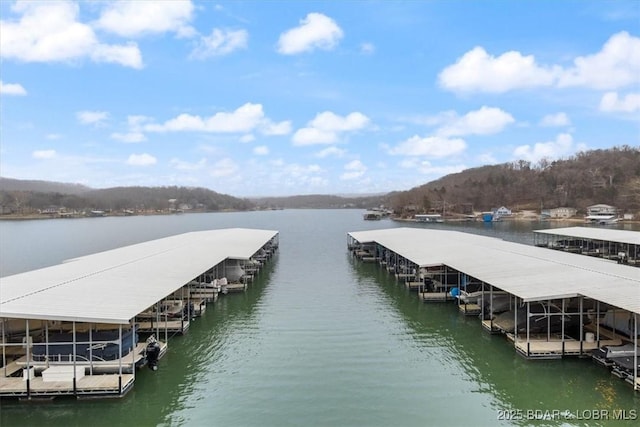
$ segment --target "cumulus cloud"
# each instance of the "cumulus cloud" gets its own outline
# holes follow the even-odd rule
[[[567,126],[571,124],[570,120],[566,113],[562,112],[559,112],[554,114],[550,114],[543,117],[540,122],[540,126],[547,127],[560,127]]]
[[[168,0],[161,1],[118,1],[108,3],[95,23],[97,28],[125,37],[136,37],[148,34],[154,34],[168,32],[174,32],[179,36],[184,37],[193,35],[196,31],[188,25],[193,16],[194,6],[190,0],[180,0],[176,1]]]
[[[246,48],[248,43],[249,33],[245,30],[231,30],[214,28],[209,36],[201,36],[197,45],[190,54],[190,58],[201,60],[216,56],[221,56],[229,54],[237,50]]]
[[[636,93],[629,93],[621,97],[619,96],[617,92],[608,92],[603,95],[599,107],[599,109],[604,112],[615,112],[632,113],[640,110],[640,92]]]
[[[395,155],[416,156],[423,156],[439,158],[446,157],[462,153],[467,146],[464,140],[457,138],[452,139],[438,136],[420,137],[416,135],[389,149],[389,154]]]
[[[571,67],[563,67],[559,65],[544,66],[537,63],[534,55],[524,55],[517,51],[510,51],[496,57],[487,53],[483,47],[478,46],[467,52],[452,65],[445,68],[439,75],[439,84],[445,89],[461,93],[476,92],[503,93],[511,90],[542,87],[583,87],[602,90],[616,89],[640,82],[640,38],[632,36],[626,32],[621,32],[611,36],[598,53],[576,57]]]
[[[296,131],[293,136],[293,144],[297,146],[320,144],[332,144],[338,141],[341,133],[357,131],[365,128],[370,122],[369,118],[360,112],[353,112],[344,117],[337,115],[332,112],[327,111],[318,114],[315,118],[308,123],[307,126]]]
[[[17,2],[11,7],[12,11],[20,16],[18,21],[0,20],[0,57],[27,62],[68,62],[86,58],[96,62],[116,63],[128,67],[139,69],[143,67],[141,54],[136,44],[131,42],[124,45],[116,45],[100,43],[91,26],[79,22],[79,4],[67,1],[51,1],[49,2]]]
[[[131,154],[128,158],[126,164],[133,166],[148,166],[153,165],[157,163],[157,159],[153,156],[144,152],[143,154]]]
[[[331,156],[339,158],[345,155],[346,151],[347,150],[340,149],[334,146],[332,146],[324,149],[316,153],[315,154],[316,157],[321,158],[331,157]]]
[[[513,117],[508,113],[498,108],[482,106],[479,110],[472,111],[461,117],[454,115],[450,115],[444,124],[437,130],[437,135],[446,137],[451,136],[478,135],[485,135],[499,133],[509,124],[515,121]]]
[[[513,153],[514,158],[535,162],[536,162],[544,158],[554,159],[569,155],[575,152],[584,150],[586,147],[582,144],[574,144],[572,135],[566,133],[558,134],[555,140],[551,141],[535,143],[533,146],[529,145],[523,145],[516,147]]]
[[[619,88],[640,82],[640,38],[631,36],[628,32],[622,32],[612,35],[600,51],[592,55],[582,56],[575,58],[573,67],[568,69],[563,72],[558,82],[558,87],[575,86],[580,86],[604,90]]]
[[[82,124],[100,126],[104,124],[109,117],[109,113],[102,111],[80,111],[76,113],[77,120]]]
[[[343,36],[343,31],[334,20],[320,13],[309,13],[306,17],[300,21],[300,25],[281,34],[278,43],[278,53],[289,55],[310,51],[317,49],[330,50],[334,48]]]
[[[435,166],[427,160],[421,160],[417,158],[408,158],[410,159],[405,159],[399,163],[399,167],[406,169],[413,169],[422,174],[436,176],[442,176],[463,171],[468,167],[462,164],[454,165],[441,165]]]
[[[284,135],[288,135],[292,129],[292,125],[291,121],[284,121],[276,123],[272,122],[269,120],[265,120],[261,126],[261,130],[264,135],[273,136]]]
[[[507,52],[497,57],[490,55],[481,47],[476,47],[458,59],[456,63],[445,68],[439,75],[439,83],[443,88],[456,92],[480,92],[501,93],[517,89],[552,85],[557,70],[545,68],[538,65],[532,55],[524,56],[519,52],[515,51]]]
[[[22,85],[14,83],[5,83],[0,79],[0,94],[5,95],[23,96],[27,94],[27,92]]]
[[[269,154],[269,150],[268,147],[263,145],[264,146],[258,146],[254,147],[253,152],[254,155],[267,155]]]
[[[51,159],[55,157],[56,157],[56,151],[51,149],[47,150],[37,150],[33,152],[32,153],[32,157],[36,159]]]
[[[113,133],[109,136],[113,139],[118,140],[125,143],[138,143],[143,142],[147,140],[146,136],[140,132],[128,132],[126,133]]]
[[[345,171],[340,177],[341,180],[352,180],[360,178],[366,173],[367,167],[359,160],[354,160],[343,166]]]
[[[250,132],[263,122],[264,116],[262,105],[258,104],[247,103],[232,112],[220,112],[208,117],[203,117],[196,115],[186,114],[181,114],[174,118],[167,121],[163,124],[146,124],[143,129],[149,132],[167,132],[190,131],[221,133],[246,133]]]

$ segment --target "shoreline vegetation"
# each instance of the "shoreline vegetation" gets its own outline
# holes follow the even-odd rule
[[[151,211],[137,212],[133,213],[129,212],[106,212],[99,214],[72,213],[67,215],[39,213],[15,214],[10,214],[0,215],[0,220],[15,221],[61,219],[98,218],[111,217],[177,215],[205,213],[214,213],[245,212],[238,210],[229,209],[218,211],[190,211],[186,212],[178,211],[165,211],[159,212]],[[557,218],[548,218],[542,219],[540,214],[530,211],[525,211],[521,212],[517,212],[509,216],[501,217],[500,221],[511,221],[534,222],[557,223],[583,224],[587,221],[583,217]],[[467,215],[454,215],[442,217],[443,223],[482,222],[481,216],[478,212],[475,218],[471,218]],[[416,218],[396,215],[391,215],[389,219],[400,222],[420,222],[415,219]],[[632,219],[625,219],[619,218],[619,224],[640,224],[640,220]],[[251,211],[264,211],[277,210],[272,208],[265,209],[255,209]],[[302,209],[304,208],[286,208],[291,210]],[[314,209],[323,210],[318,208],[309,208]]]

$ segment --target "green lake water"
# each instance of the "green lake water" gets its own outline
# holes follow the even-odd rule
[[[519,357],[504,337],[485,334],[477,318],[463,318],[452,304],[423,304],[381,268],[353,260],[347,249],[346,232],[409,225],[388,220],[363,222],[360,210],[286,210],[265,212],[178,215],[170,216],[0,222],[0,276],[4,276],[55,264],[72,257],[188,231],[232,227],[262,228],[280,231],[280,251],[245,294],[224,295],[193,323],[187,335],[170,338],[169,349],[156,373],[144,368],[138,373],[133,391],[121,399],[78,401],[69,397],[44,404],[3,400],[0,404],[0,426],[430,426],[553,425],[634,425],[638,422],[592,420],[592,410],[640,410],[640,397],[626,384],[586,358],[531,362]],[[490,235],[529,244],[533,241],[531,229],[550,227],[550,223],[503,223],[497,224],[421,225]],[[563,416],[545,420],[498,420],[506,409],[544,415],[546,411],[560,411]]]

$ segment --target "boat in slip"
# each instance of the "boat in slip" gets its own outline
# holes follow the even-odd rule
[[[638,349],[632,343],[623,345],[617,346],[606,346],[593,350],[591,354],[594,361],[604,366],[609,367],[613,366],[618,359],[633,357],[636,352],[640,355],[640,349]]]
[[[585,222],[590,224],[603,225],[610,225],[618,223],[619,219],[614,215],[589,215],[585,217]]]
[[[505,311],[494,318],[493,322],[493,326],[505,333],[529,333],[533,334],[548,333],[556,333],[560,332],[564,329],[565,333],[576,329],[580,323],[579,316],[564,314],[560,308],[553,304],[538,302],[532,302],[529,306],[523,305],[514,310]],[[583,322],[588,323],[589,319],[584,315]]]
[[[383,216],[384,215],[380,212],[376,211],[368,211],[363,214],[363,219],[366,220],[381,220]]]

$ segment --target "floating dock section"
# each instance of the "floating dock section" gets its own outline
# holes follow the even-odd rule
[[[263,264],[268,261],[278,248],[278,231],[234,228],[186,233],[77,258],[58,265],[11,276],[0,278],[0,396],[24,399],[37,399],[68,395],[80,398],[99,397],[122,397],[132,388],[139,368],[146,364],[153,368],[167,350],[170,334],[187,332],[190,321],[203,314],[207,302],[213,302],[230,285],[245,288]]]
[[[567,356],[590,357],[592,352],[602,347],[631,343],[636,349],[620,375],[638,391],[638,339],[640,335],[640,275],[637,268],[610,260],[584,256],[564,251],[553,251],[542,247],[509,242],[496,238],[452,231],[409,228],[387,229],[347,233],[347,245],[352,254],[360,259],[374,257],[391,272],[409,275],[405,280],[422,281],[423,286],[418,288],[418,296],[425,301],[436,301],[445,293],[456,299],[460,312],[466,315],[479,315],[483,328],[491,333],[502,333],[512,342],[517,353],[529,359],[553,359]]]
[[[640,267],[640,233],[636,231],[613,229],[602,227],[567,227],[551,229],[534,230],[534,245],[553,249],[612,260],[624,264]]]

